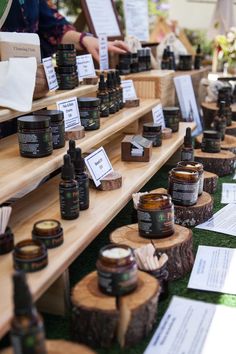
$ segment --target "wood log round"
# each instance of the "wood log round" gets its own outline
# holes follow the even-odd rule
[[[201,105],[203,112],[203,123],[204,129],[210,129],[211,127],[211,125],[215,116],[218,111],[219,107],[218,109],[216,102],[203,102]],[[236,118],[236,104],[232,104],[231,106],[232,114],[232,118],[235,122]]]
[[[74,126],[76,127],[72,128],[69,130],[65,132],[65,139],[68,140],[77,140],[81,139],[85,137],[85,130],[83,126]]]
[[[192,239],[192,231],[189,229],[175,224],[175,230],[174,234],[168,237],[161,239],[152,239],[153,242],[157,251],[168,255],[168,260],[167,267],[169,274],[169,280],[173,280],[181,278],[191,271],[194,261]],[[131,224],[119,228],[113,231],[110,235],[110,241],[116,244],[125,244],[135,249],[141,247],[150,243],[149,239],[141,237],[138,231],[138,224]]]
[[[98,78],[97,76],[93,76],[95,77],[83,78],[82,84],[87,85],[97,85],[98,83]]]
[[[101,180],[100,179],[101,184],[97,187],[95,185],[92,179],[91,177],[90,179],[90,184],[92,187],[102,191],[108,191],[117,189],[121,188],[122,184],[122,176],[119,172],[115,171],[114,171],[110,173]]]
[[[83,345],[63,340],[47,340],[46,343],[47,349],[47,353],[50,354],[66,354],[64,353],[73,354],[96,354],[94,351]],[[2,354],[14,354],[13,349],[9,347],[0,352]]]
[[[208,193],[212,194],[216,192],[218,180],[219,177],[215,174],[207,171],[204,171],[204,181],[203,190]]]
[[[115,297],[107,295],[101,292],[98,286],[97,276],[97,272],[92,272],[80,281],[72,290],[73,318],[73,330],[76,340],[94,346],[109,347],[117,341],[122,346],[130,346],[136,344],[150,333],[156,318],[158,298],[160,291],[160,286],[158,281],[153,277],[143,272],[138,271],[138,286],[132,293],[117,299]]]
[[[235,137],[231,135],[225,135],[225,137],[223,141],[221,141],[221,149],[224,150],[228,150],[234,153],[236,153],[236,137]],[[195,140],[196,142],[196,147],[200,148],[201,146],[203,135],[202,134],[198,136],[197,136]]]
[[[126,108],[138,107],[140,104],[140,99],[138,98],[134,98],[136,99],[129,99],[125,101],[124,106]]]
[[[37,66],[36,76],[35,87],[33,95],[33,99],[38,99],[45,96],[49,91],[48,85],[44,68],[43,64],[41,64]]]
[[[194,155],[195,157],[195,161],[202,163],[204,167],[205,168],[203,169],[216,174],[220,177],[223,176],[228,175],[234,172],[234,167],[236,155],[230,151],[225,150],[221,150],[221,152],[217,153],[209,153],[203,152],[199,149],[195,149]]]
[[[226,133],[227,135],[231,135],[236,137],[236,122],[234,121],[232,121],[232,124],[230,126],[226,127]]]

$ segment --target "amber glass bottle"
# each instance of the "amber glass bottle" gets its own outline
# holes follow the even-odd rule
[[[106,84],[103,73],[102,75],[101,73],[100,78],[99,85],[98,89],[97,96],[100,100],[100,116],[103,117],[108,117],[109,115],[109,95]]]
[[[24,273],[16,272],[13,277],[14,298],[14,316],[11,322],[11,340],[14,351],[15,354],[45,354],[47,353],[45,341],[44,327],[43,322],[41,317],[38,313],[33,303],[32,298],[28,286],[26,282],[26,278]]]
[[[193,161],[194,159],[194,150],[192,141],[191,128],[189,127],[186,128],[186,133],[184,139],[184,143],[181,150],[181,161]]]
[[[221,136],[221,140],[224,140],[225,136],[225,132],[227,123],[225,113],[225,101],[220,101],[220,104],[218,114],[215,116],[213,124],[216,131],[220,132]]]

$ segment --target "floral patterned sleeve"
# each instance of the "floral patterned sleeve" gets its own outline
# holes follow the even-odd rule
[[[52,1],[48,0],[39,0],[39,14],[38,33],[40,37],[41,41],[44,41],[43,46],[47,53],[54,52],[56,45],[60,43],[64,34],[70,30],[75,30],[75,28],[57,11],[56,6],[52,4]]]

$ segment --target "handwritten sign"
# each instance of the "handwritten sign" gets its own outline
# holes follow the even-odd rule
[[[65,129],[65,131],[71,130],[69,129],[73,128],[78,125],[81,125],[80,116],[77,100],[77,98],[76,97],[72,97],[72,98],[57,102],[57,109],[63,111],[64,115]]]
[[[101,147],[95,151],[85,158],[85,162],[87,167],[96,186],[98,186],[101,184],[100,180],[106,176],[111,172],[113,171],[113,169],[110,161],[103,147]]]
[[[52,59],[51,57],[47,57],[47,58],[42,59],[45,72],[49,89],[51,91],[58,89],[59,87],[56,75],[55,70],[53,66]]]

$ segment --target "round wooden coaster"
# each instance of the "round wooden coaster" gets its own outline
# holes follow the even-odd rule
[[[138,107],[140,105],[140,101],[139,98],[135,98],[137,99],[130,99],[125,101],[124,106],[126,108]]]
[[[175,230],[174,234],[168,237],[161,239],[152,239],[158,252],[165,253],[168,255],[168,259],[167,268],[169,272],[169,280],[172,280],[181,278],[191,271],[194,260],[193,252],[192,237],[192,231],[189,229],[175,224]],[[110,241],[116,244],[125,244],[133,248],[133,249],[141,247],[150,243],[150,239],[144,238],[139,235],[138,228],[138,224],[131,224],[119,228],[113,231],[110,235]]]
[[[87,85],[96,85],[98,82],[98,78],[96,75],[95,77],[83,78],[82,84]]]
[[[218,179],[219,178],[216,174],[206,171],[204,171],[204,181],[203,190],[208,193],[212,194],[216,192]]]
[[[195,161],[199,162],[203,164],[204,170],[217,174],[219,177],[223,176],[228,175],[234,172],[234,167],[236,155],[230,151],[225,150],[221,150],[221,152],[217,153],[209,153],[203,152],[199,149],[195,149],[194,153],[195,159]]]
[[[224,150],[228,150],[234,153],[236,153],[236,137],[235,137],[231,135],[225,135],[225,139],[222,141],[221,142],[221,149]],[[201,147],[201,144],[203,135],[202,134],[198,136],[197,136],[195,140],[198,147]]]
[[[46,343],[47,349],[47,353],[50,354],[96,354],[95,352],[91,350],[87,347],[86,346],[71,342],[63,340],[47,340]],[[1,354],[13,354],[13,349],[11,348],[7,348],[2,351],[1,350]]]
[[[65,132],[65,139],[68,140],[77,140],[81,139],[85,137],[85,130],[83,126],[76,126],[76,127],[70,130]]]
[[[72,290],[73,318],[73,329],[76,340],[93,346],[110,347],[114,342],[118,341],[121,346],[130,346],[136,344],[150,333],[156,318],[158,298],[160,290],[160,285],[156,279],[146,273],[138,271],[138,286],[133,292],[117,299],[115,297],[107,295],[101,292],[98,286],[97,276],[97,272],[92,272],[82,279]]]
[[[236,122],[234,121],[232,121],[232,124],[230,126],[226,127],[226,133],[227,135],[231,135],[236,137]]]
[[[95,185],[92,179],[93,178],[90,178],[90,182],[91,186],[102,191],[108,191],[117,189],[121,188],[122,184],[122,176],[119,172],[115,171],[114,171],[110,173],[105,177],[101,180],[100,179],[101,184],[97,187]]]
[[[162,131],[162,139],[168,139],[172,138],[172,129],[170,128],[164,128]]]

